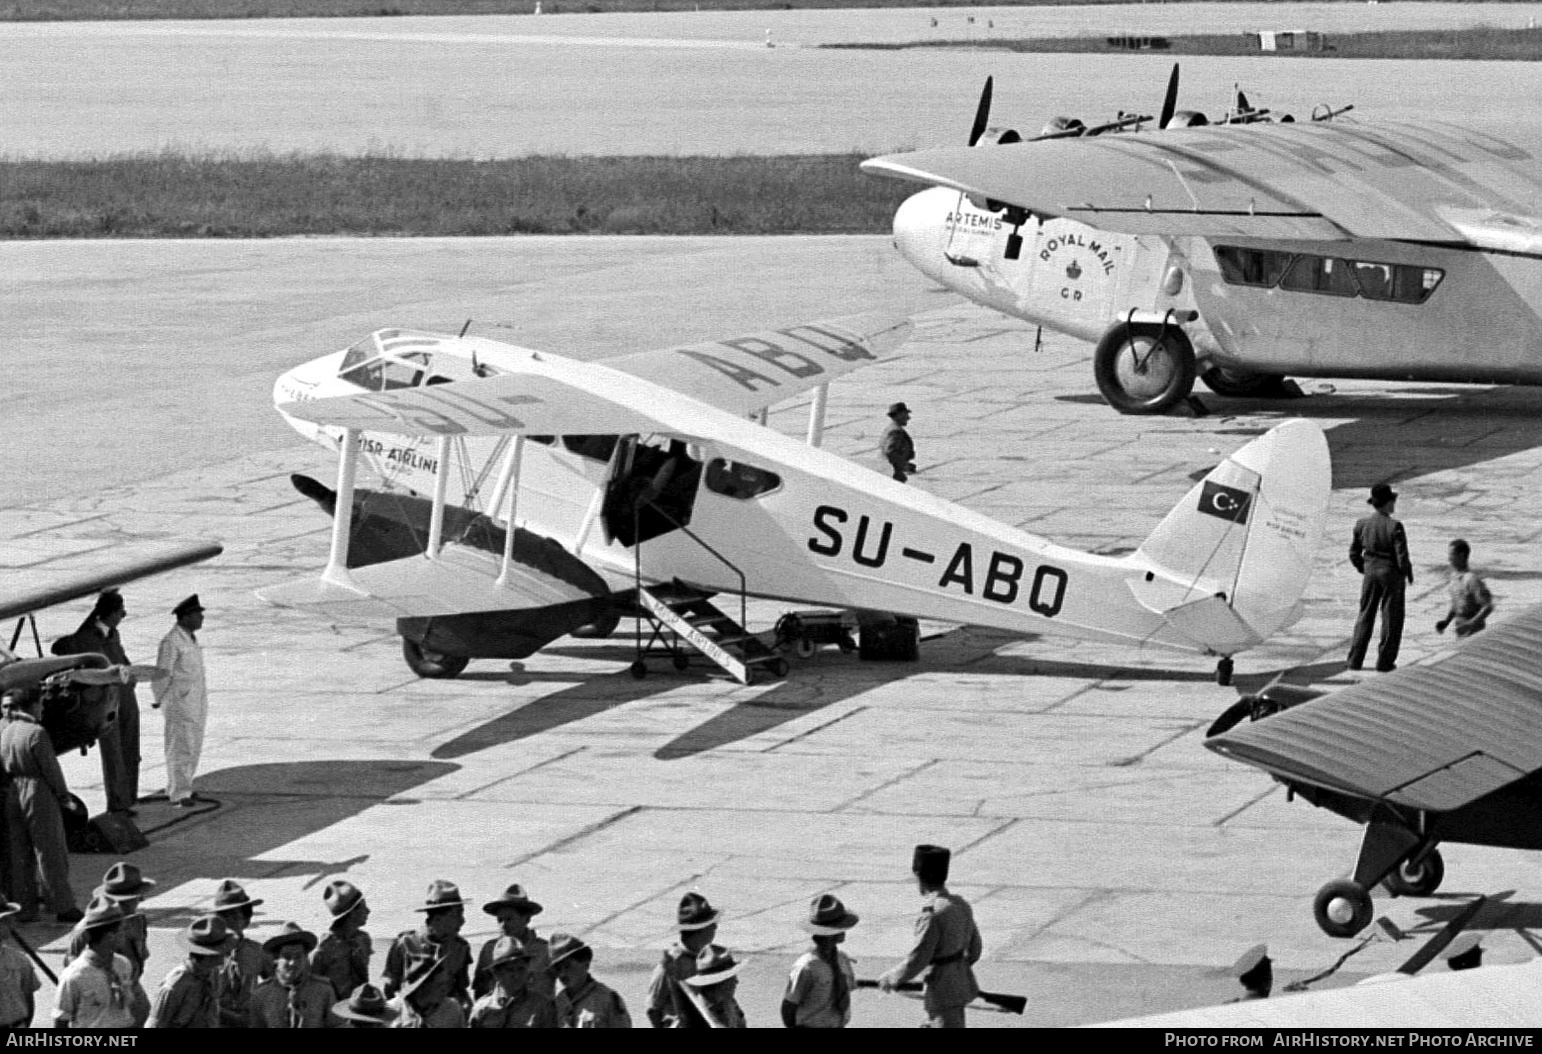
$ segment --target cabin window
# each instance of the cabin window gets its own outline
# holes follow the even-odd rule
[[[1294,261],[1281,280],[1281,288],[1297,291],[1313,292],[1336,296],[1353,297],[1357,295],[1358,289],[1352,267],[1348,261],[1336,258],[1307,255],[1299,255]]]
[[[1361,294],[1368,299],[1415,304],[1424,303],[1443,279],[1444,272],[1440,269],[1411,265],[1355,261],[1354,267]]]
[[[1224,280],[1229,284],[1269,288],[1277,284],[1290,263],[1292,255],[1284,252],[1225,246],[1216,246],[1215,254]]]
[[[587,459],[609,463],[619,439],[618,435],[563,435],[562,440],[563,444],[569,451]]]
[[[780,487],[783,481],[777,474],[748,464],[718,458],[710,461],[706,468],[705,480],[707,488],[714,493],[727,497],[743,500],[754,498],[770,492]]]

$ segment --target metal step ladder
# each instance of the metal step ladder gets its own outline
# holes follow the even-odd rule
[[[638,588],[639,614],[653,624],[653,632],[645,645],[639,630],[639,655],[630,668],[634,677],[641,678],[647,674],[646,656],[660,650],[668,651],[676,669],[683,670],[689,665],[689,654],[681,645],[686,644],[708,658],[742,684],[751,684],[756,673],[763,669],[778,677],[785,676],[789,668],[786,659],[745,628],[742,623],[712,603],[712,594],[676,580],[669,583]]]

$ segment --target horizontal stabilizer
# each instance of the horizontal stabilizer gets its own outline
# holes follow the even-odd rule
[[[1199,599],[1157,612],[1163,616],[1170,626],[1191,639],[1200,647],[1222,655],[1230,655],[1256,646],[1264,640],[1237,614],[1226,600],[1218,596]]]

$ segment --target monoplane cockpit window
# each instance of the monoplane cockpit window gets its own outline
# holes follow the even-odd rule
[[[1303,255],[1297,257],[1281,279],[1281,288],[1298,291],[1313,292],[1336,296],[1352,297],[1357,295],[1358,289],[1351,265],[1346,261],[1338,258]]]
[[[1216,246],[1215,254],[1224,279],[1228,284],[1254,286],[1268,288],[1277,284],[1291,261],[1291,254],[1283,252],[1226,246]]]
[[[710,461],[706,467],[705,482],[708,490],[727,497],[744,500],[757,497],[779,488],[783,482],[777,474],[748,464],[718,458]]]

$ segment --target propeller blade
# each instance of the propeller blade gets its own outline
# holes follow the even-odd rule
[[[1175,113],[1179,84],[1180,65],[1176,62],[1173,67],[1165,94],[1158,124],[1158,129],[1167,128]]]
[[[973,147],[984,134],[988,126],[993,90],[993,76],[988,76],[983,88],[979,101],[967,145]]]

